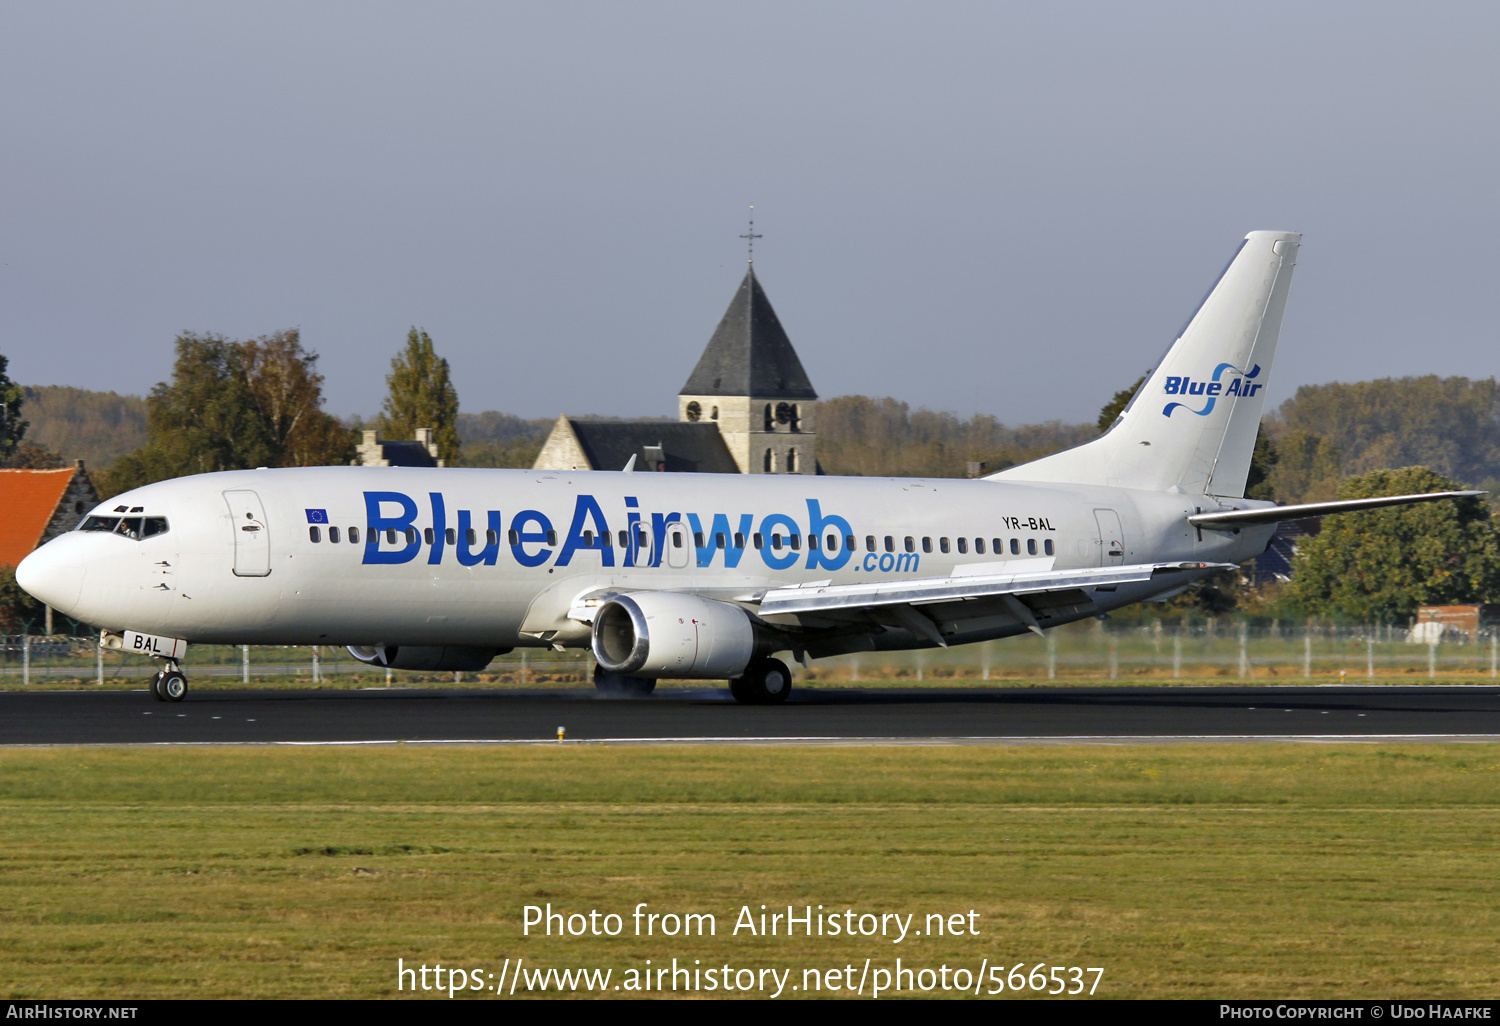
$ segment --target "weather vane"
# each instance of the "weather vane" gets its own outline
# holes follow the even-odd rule
[[[748,240],[748,263],[753,265],[753,250],[754,240],[764,236],[754,232],[754,221],[753,216],[754,206],[750,204],[749,232],[740,236],[740,238]]]

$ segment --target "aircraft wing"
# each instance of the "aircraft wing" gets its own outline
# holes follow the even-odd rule
[[[955,618],[954,609],[965,604],[993,605],[1007,612],[1036,633],[1041,633],[1034,607],[1047,604],[1023,601],[1022,596],[1068,596],[1086,600],[1080,589],[1112,586],[1179,576],[1182,584],[1213,570],[1235,569],[1234,563],[1171,562],[981,576],[931,578],[848,585],[808,585],[770,589],[759,600],[760,616],[798,614],[833,619],[864,618],[889,619],[943,645],[947,644],[936,625]]]
[[[1469,490],[1368,498],[1194,514],[1187,517],[1188,521],[1198,528],[1225,530],[1340,513],[1435,501],[1444,499],[1483,496],[1488,492]]]

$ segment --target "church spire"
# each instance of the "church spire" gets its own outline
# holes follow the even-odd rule
[[[752,263],[691,375],[679,394],[698,396],[736,396],[775,399],[815,400],[817,396],[794,349],[755,274]]]

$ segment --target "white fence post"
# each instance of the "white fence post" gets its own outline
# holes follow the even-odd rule
[[[1429,679],[1435,678],[1436,665],[1437,641],[1429,641],[1428,646],[1428,675]]]
[[[1109,679],[1114,680],[1118,679],[1118,645],[1117,638],[1112,632],[1109,636],[1108,652],[1109,664]]]
[[[1238,627],[1239,678],[1246,679],[1249,675],[1249,666],[1247,654],[1247,625],[1242,621]]]
[[[1367,678],[1373,680],[1375,676],[1375,658],[1374,654],[1375,644],[1374,630],[1370,630],[1367,635]]]
[[[1180,624],[1173,640],[1173,679],[1180,679],[1181,675],[1182,659],[1182,634]]]
[[[1311,679],[1312,673],[1312,635],[1311,626],[1305,628],[1304,633],[1304,643],[1303,676],[1306,679]]]
[[[312,650],[312,673],[314,683],[321,683],[321,672],[318,647],[314,646]]]
[[[859,659],[857,654],[851,660],[850,666],[851,682],[859,682]]]
[[[97,684],[102,686],[104,682],[103,664],[104,644],[102,631],[97,642],[96,653],[96,664]]]
[[[242,683],[248,685],[249,681],[249,645],[242,645]]]
[[[29,685],[30,679],[30,635],[26,633],[23,637],[22,647],[23,653],[23,685]]]
[[[1047,676],[1049,680],[1056,678],[1056,639],[1055,634],[1048,633],[1046,637],[1047,669]]]

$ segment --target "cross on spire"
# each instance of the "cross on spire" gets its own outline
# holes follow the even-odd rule
[[[748,233],[738,237],[748,240],[748,263],[753,265],[753,250],[754,240],[764,236],[754,232],[754,223],[753,216],[754,206],[750,204],[749,229]]]

